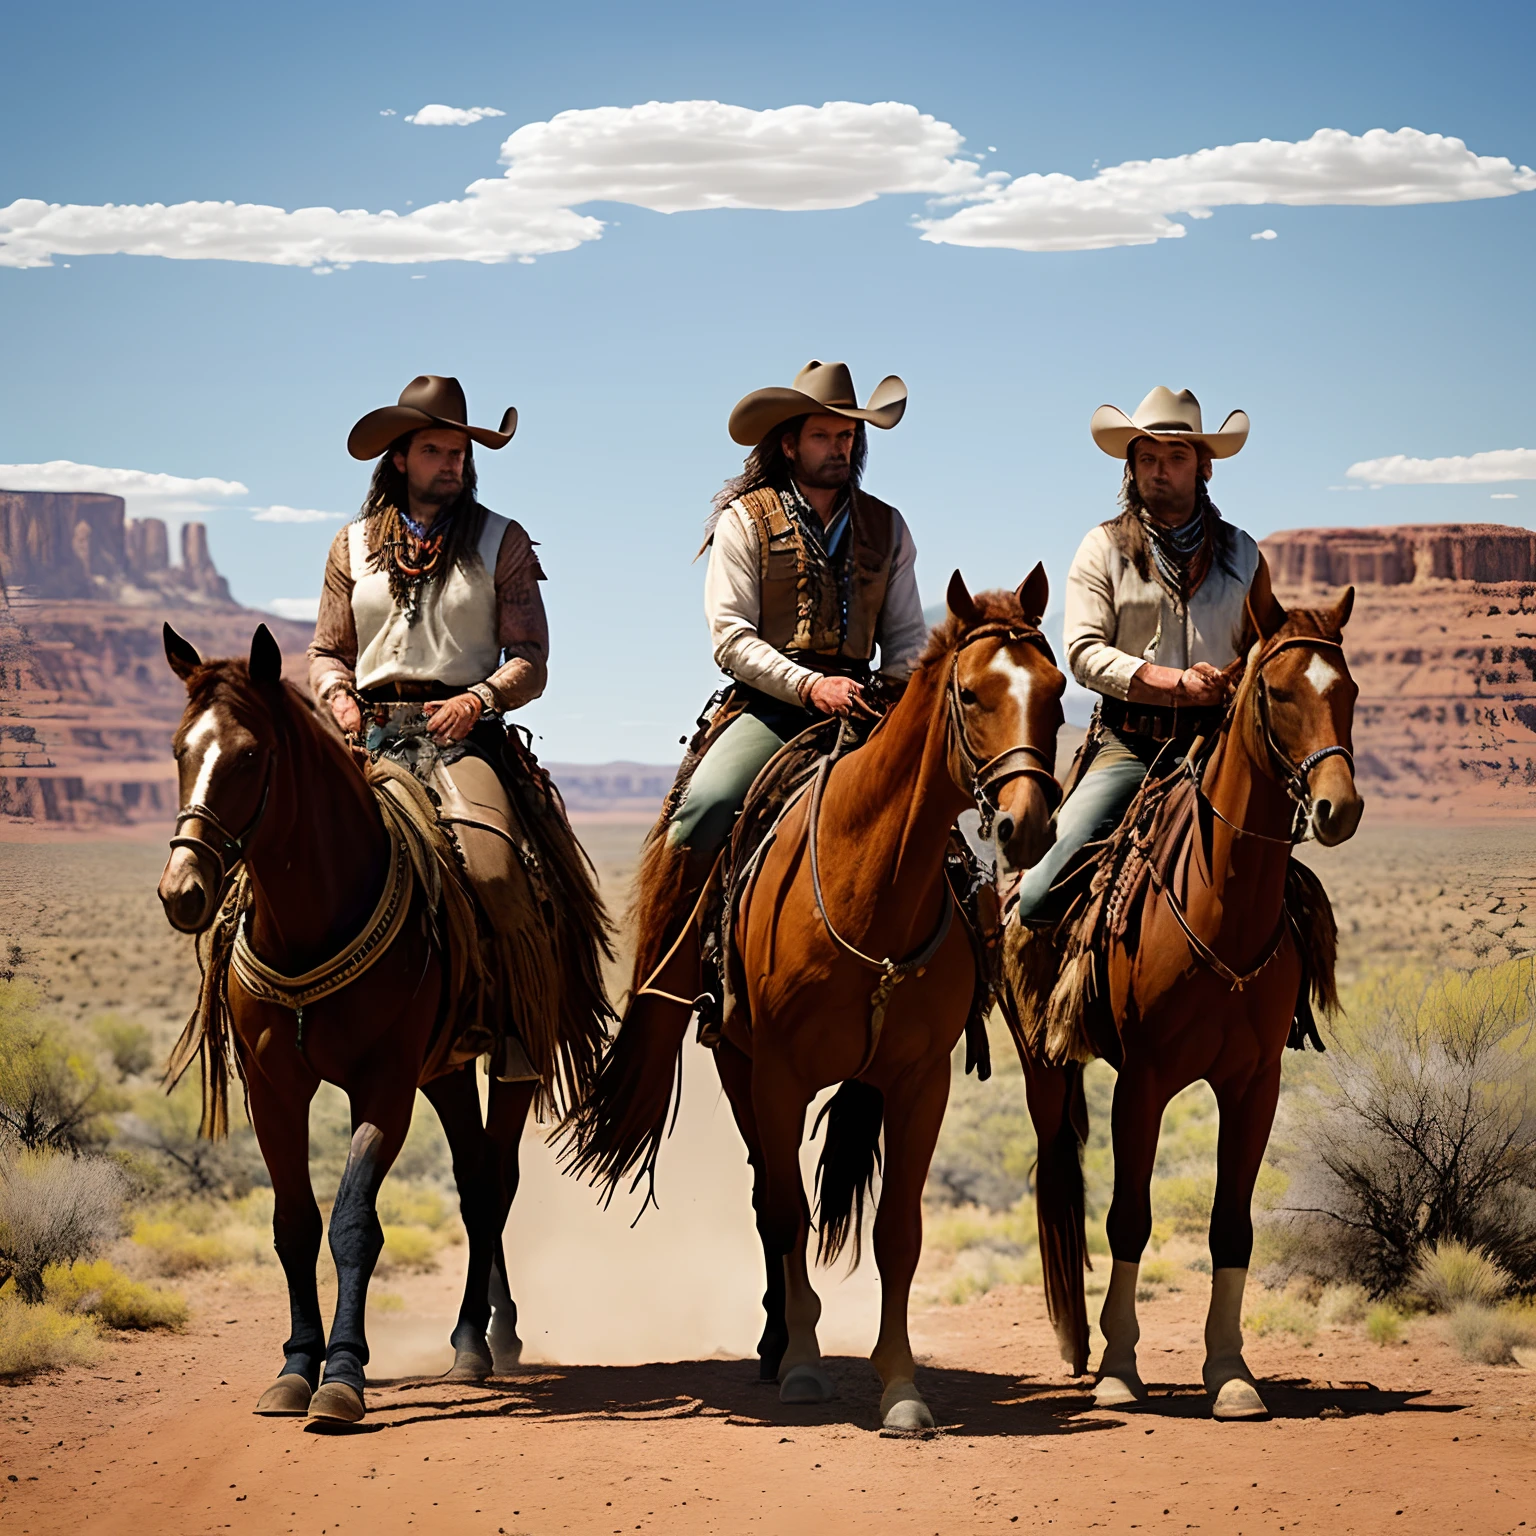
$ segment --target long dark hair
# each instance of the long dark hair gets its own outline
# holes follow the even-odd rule
[[[809,412],[790,419],[771,430],[749,453],[740,474],[728,479],[712,499],[712,511],[706,522],[706,541],[711,537],[720,515],[733,500],[754,490],[765,488],[783,491],[788,489],[792,478],[792,465],[784,450],[784,439],[790,438],[798,442],[799,435],[809,417]],[[854,441],[850,457],[849,485],[856,488],[861,482],[868,456],[867,426],[863,421],[856,421]]]
[[[406,455],[415,432],[409,432],[396,439],[376,463],[359,519],[365,521],[378,520],[370,538],[371,560],[379,569],[386,565],[388,550],[401,538],[400,514],[409,510],[407,475],[395,463],[395,454]],[[466,443],[463,471],[463,485],[458,498],[438,510],[438,519],[448,521],[439,570],[445,574],[457,565],[466,567],[478,558],[478,545],[485,525],[486,509],[476,500],[477,478],[472,442]]]
[[[1201,466],[1196,482],[1196,513],[1207,528],[1213,560],[1230,575],[1237,576],[1234,545],[1230,524],[1226,523],[1209,494],[1207,477],[1211,460],[1209,449],[1202,443],[1194,445]],[[1136,444],[1143,439],[1137,438],[1127,448],[1123,478],[1118,500],[1123,512],[1140,519],[1147,511],[1134,475],[1134,456]],[[1148,570],[1139,570],[1145,580]]]

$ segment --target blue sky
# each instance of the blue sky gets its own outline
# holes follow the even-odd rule
[[[458,374],[479,422],[516,403],[522,422],[512,446],[480,457],[483,500],[522,521],[542,546],[553,635],[550,694],[527,713],[551,759],[669,758],[714,681],[692,558],[710,495],[741,459],[724,431],[731,404],[752,387],[787,382],[810,356],[847,359],[862,391],[898,371],[912,390],[906,420],[873,442],[868,487],[904,509],[916,533],[923,595],[936,600],[956,564],[976,587],[1015,583],[1042,558],[1058,590],[1081,533],[1111,512],[1118,470],[1088,439],[1088,416],[1104,400],[1131,409],[1155,382],[1195,389],[1212,424],[1239,406],[1254,419],[1249,447],[1212,482],[1218,505],[1257,536],[1283,527],[1451,520],[1533,521],[1531,252],[1536,206],[1519,169],[1536,162],[1528,62],[1536,53],[1536,11],[1508,5],[1228,7],[1159,27],[1142,7],[593,5],[277,5],[252,10],[186,5],[35,7],[8,17],[8,83],[0,108],[0,313],[7,350],[0,465],[55,461],[240,483],[244,493],[186,493],[171,509],[205,505],[214,556],[249,605],[314,597],[334,522],[257,521],[253,508],[354,512],[368,474],[342,447],[351,422],[423,371]],[[830,102],[903,104],[914,145],[873,169],[864,193],[825,114],[807,118],[787,177],[766,192],[728,164],[700,195],[773,205],[664,213],[617,141],[535,129],[518,175],[546,180],[507,247],[579,226],[587,233],[532,261],[359,260],[326,274],[273,262],[293,219],[260,214],[279,234],[242,234],[237,213],[211,214],[220,261],[119,253],[146,239],[105,206],[224,202],[284,210],[457,208],[471,182],[502,179],[501,143],[526,124],[652,102],[711,101],[757,113]],[[1408,206],[1222,204],[1191,218],[1187,186],[1160,195],[1141,172],[1111,174],[1113,218],[1185,226],[1185,237],[1103,249],[988,248],[923,240],[914,219],[973,221],[1013,207],[980,190],[987,173],[1067,175],[1069,239],[1086,229],[1082,184],[1125,163],[1182,156],[1164,180],[1270,176],[1252,149],[1198,156],[1267,138],[1303,146],[1288,163],[1344,196],[1391,202],[1396,154],[1418,193],[1459,199]],[[1463,140],[1472,156],[1397,139],[1360,186],[1314,133],[1406,129]],[[1429,461],[1482,454],[1502,459],[1383,473],[1416,481],[1508,473],[1524,479],[1372,484],[1349,466],[1397,455]],[[428,103],[493,107],[505,115],[455,128],[405,122]],[[17,235],[29,199],[74,206],[73,223]],[[202,236],[176,213],[144,216],[173,249]],[[1027,246],[1043,215],[1027,202],[1002,237]],[[799,209],[823,185],[854,207]],[[129,496],[129,515],[161,510],[163,495]],[[932,206],[943,178],[968,201]]]

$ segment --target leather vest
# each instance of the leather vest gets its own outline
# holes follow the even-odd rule
[[[895,509],[860,489],[852,491],[848,548],[845,557],[847,615],[843,615],[843,594],[824,550],[807,539],[775,489],[764,488],[744,494],[738,502],[757,530],[761,579],[759,636],[781,652],[867,662],[873,657],[894,553]]]

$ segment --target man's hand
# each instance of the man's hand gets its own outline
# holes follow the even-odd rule
[[[328,701],[334,717],[342,732],[349,736],[361,735],[362,721],[360,708],[356,698],[344,688],[339,687],[330,693]]]
[[[808,691],[807,698],[811,706],[825,714],[849,717],[857,713],[869,715],[874,713],[865,701],[861,685],[851,678],[835,676],[817,676]]]
[[[436,741],[446,744],[463,740],[479,721],[483,708],[482,701],[474,694],[464,693],[443,701],[428,702],[422,708],[428,720],[428,730]]]
[[[1199,707],[1218,706],[1225,702],[1227,688],[1223,673],[1210,663],[1199,662],[1182,673],[1173,695],[1174,705]]]

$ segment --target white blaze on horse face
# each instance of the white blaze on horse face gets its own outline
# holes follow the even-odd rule
[[[1340,673],[1336,665],[1319,653],[1314,653],[1310,660],[1304,675],[1320,697],[1325,697],[1332,686],[1340,680]]]
[[[1027,711],[1032,681],[1029,669],[1016,661],[1005,647],[1000,647],[989,665],[988,670],[1001,675],[1007,680],[1009,691],[1016,703],[1021,714]]]
[[[206,746],[198,763],[197,777],[188,804],[204,804],[211,787],[211,779],[220,755],[220,745],[216,739],[217,725],[213,710],[209,709],[195,721],[184,738],[184,749],[194,752],[206,741]]]

